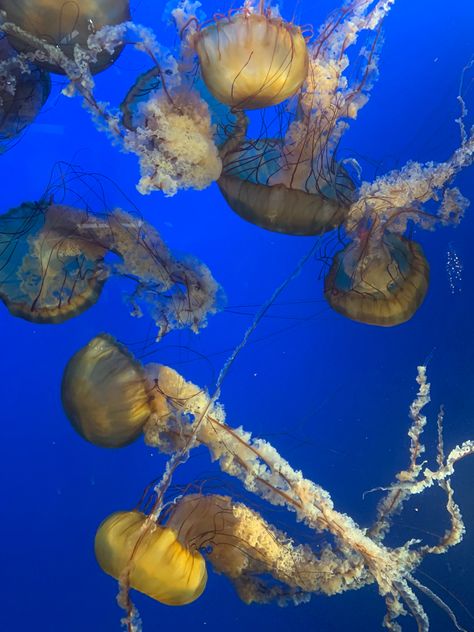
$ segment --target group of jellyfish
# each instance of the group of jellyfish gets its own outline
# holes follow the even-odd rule
[[[396,0],[348,0],[315,31],[285,20],[270,2],[246,0],[241,7],[205,20],[198,1],[180,0],[169,13],[180,40],[176,51],[163,48],[152,31],[131,21],[129,0],[0,0],[0,150],[11,148],[47,101],[51,88],[50,73],[65,77],[64,97],[80,96],[97,127],[139,160],[140,178],[136,188],[145,195],[157,190],[170,197],[185,188],[204,189],[215,181],[231,210],[262,229],[297,236],[319,236],[336,229],[344,246],[335,254],[324,281],[324,295],[331,308],[354,321],[392,327],[410,319],[422,304],[429,286],[429,266],[420,245],[407,234],[413,224],[428,229],[458,223],[469,203],[452,183],[456,175],[474,161],[474,134],[466,129],[467,107],[460,93],[460,145],[443,163],[413,163],[361,184],[356,160],[337,158],[344,133],[368,100],[377,72],[382,23]],[[412,575],[427,553],[442,553],[462,539],[464,528],[450,482],[455,462],[474,452],[474,443],[467,441],[445,455],[440,411],[437,468],[432,472],[420,459],[429,388],[424,367],[418,369],[419,394],[410,409],[410,461],[379,505],[375,524],[366,530],[335,509],[328,492],[290,467],[271,445],[227,424],[219,397],[223,379],[239,348],[222,369],[214,395],[188,382],[171,368],[152,364],[144,366],[111,336],[102,333],[72,357],[65,369],[62,386],[63,408],[76,431],[87,441],[106,448],[122,448],[140,437],[171,457],[145,511],[122,511],[107,517],[96,532],[95,553],[102,570],[119,580],[125,627],[131,631],[142,627],[129,593],[132,587],[167,605],[183,605],[197,599],[206,587],[206,562],[231,579],[244,602],[303,602],[313,593],[334,594],[376,582],[387,606],[385,628],[401,630],[397,618],[408,610],[415,618],[420,631],[428,630],[428,619],[413,588],[434,599],[460,628],[451,609]],[[12,315],[38,323],[58,323],[81,314],[98,300],[105,282],[112,275],[125,276],[135,284],[129,301],[133,315],[147,309],[157,326],[158,339],[174,329],[189,328],[197,333],[220,307],[220,288],[203,262],[175,258],[152,225],[121,209],[101,213],[60,203],[52,186],[36,202],[23,202],[0,217],[0,297]],[[170,503],[164,501],[174,473],[196,445],[206,446],[223,471],[240,479],[246,488],[272,504],[284,505],[309,527],[332,537],[316,551],[309,545],[298,545],[245,504],[220,494],[184,494]],[[437,484],[445,491],[451,525],[437,546],[409,542],[395,549],[383,544],[393,517],[409,497]],[[128,45],[149,57],[150,68],[125,90],[122,103],[115,107],[95,97],[96,75],[109,69]],[[256,113],[262,122],[261,133],[253,134]]]

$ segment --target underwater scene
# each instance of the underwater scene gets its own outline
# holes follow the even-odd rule
[[[180,630],[284,632],[294,630],[474,631],[474,164],[474,4],[469,0],[281,0],[0,0],[0,150],[2,193],[0,224],[1,419],[0,470],[3,491],[0,558],[1,631],[90,632]]]

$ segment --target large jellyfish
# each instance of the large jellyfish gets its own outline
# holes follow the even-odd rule
[[[343,250],[336,254],[325,280],[324,294],[330,306],[345,316],[364,323],[386,326],[398,325],[411,318],[425,298],[429,281],[429,267],[421,248],[416,242],[403,236],[410,222],[428,230],[438,225],[456,225],[461,220],[469,202],[452,183],[453,178],[465,167],[471,165],[474,159],[474,130],[468,137],[461,117],[461,145],[448,160],[442,163],[420,164],[412,161],[399,171],[394,171],[379,177],[372,183],[364,183],[360,190],[358,199],[352,206],[346,219],[345,228],[351,241]],[[438,211],[428,213],[427,202],[440,201]]]
[[[351,243],[334,256],[329,272],[325,278],[324,289],[325,296],[332,308],[345,316],[357,321],[372,325],[389,326],[400,324],[410,319],[424,300],[429,284],[429,266],[420,245],[414,241],[393,233],[385,233],[380,241],[374,241],[367,232],[365,237]]]
[[[135,630],[136,613],[128,595],[129,588],[134,587],[153,596],[154,576],[150,569],[156,539],[157,555],[162,556],[161,542],[164,529],[169,529],[168,540],[174,548],[176,540],[186,551],[177,555],[178,562],[169,574],[172,587],[175,575],[181,575],[180,561],[209,543],[208,560],[235,583],[238,593],[247,603],[272,601],[301,603],[315,593],[333,595],[375,583],[386,604],[385,626],[392,630],[400,630],[397,619],[407,609],[415,619],[420,632],[428,632],[428,618],[413,589],[417,589],[440,605],[460,630],[453,611],[413,575],[427,555],[444,553],[461,541],[465,530],[460,509],[454,501],[451,479],[457,461],[474,454],[474,441],[466,441],[445,454],[443,439],[443,409],[438,416],[438,446],[435,469],[426,468],[422,435],[427,421],[422,409],[431,401],[425,366],[418,367],[418,393],[410,408],[410,454],[407,468],[398,473],[394,484],[381,490],[387,492],[378,505],[376,518],[371,526],[363,528],[348,516],[337,510],[328,492],[296,471],[267,441],[254,437],[241,427],[233,428],[226,422],[224,407],[203,389],[187,381],[172,368],[151,364],[145,367],[147,377],[137,384],[135,375],[130,375],[130,388],[148,389],[151,414],[144,427],[146,442],[171,455],[162,478],[154,488],[151,510],[146,518],[139,513],[117,514],[127,523],[133,524],[129,531],[130,543],[112,518],[105,522],[105,535],[99,530],[99,561],[104,570],[120,580],[121,590],[120,603],[127,611],[128,630]],[[173,474],[195,446],[205,446],[222,471],[240,480],[248,491],[277,506],[284,506],[311,529],[328,537],[314,550],[310,545],[296,546],[288,536],[270,526],[255,512],[222,496],[180,496],[170,502],[164,502]],[[446,507],[451,523],[437,544],[425,544],[418,539],[393,547],[386,542],[393,516],[397,515],[411,496],[422,492],[437,485],[447,496]],[[111,375],[98,418],[99,425],[105,406],[114,409],[114,379]],[[117,396],[124,385],[121,374],[115,385]],[[159,412],[153,412],[153,397],[159,401]],[[88,411],[88,402],[78,399],[78,404]],[[106,345],[120,347],[110,336]],[[163,415],[163,397],[169,412]],[[140,552],[135,565],[133,550]],[[98,355],[96,361],[99,366],[104,360]],[[102,369],[98,366],[95,374],[102,375]],[[159,568],[154,577],[162,578]],[[145,572],[141,573],[142,554]],[[166,579],[160,590],[166,591]],[[193,587],[202,585],[196,580]]]
[[[284,21],[277,15],[272,15],[271,9],[265,10],[265,0],[260,0],[256,11],[249,2],[239,11],[215,19],[214,23],[197,30],[192,36],[192,45],[198,56],[203,79],[208,89],[217,100],[236,109],[255,109],[277,104],[294,95],[305,81],[308,67],[308,53],[305,39],[299,27]]]
[[[71,358],[65,370],[62,385],[62,400],[65,411],[73,426],[81,436],[92,443],[102,447],[121,447],[130,443],[141,434],[144,425],[150,416],[149,397],[149,390],[146,386],[146,375],[142,366],[132,358],[125,348],[115,343],[111,344],[108,336],[102,335],[97,337]],[[122,384],[118,398],[116,387],[118,383]],[[108,393],[110,385],[112,392]]]
[[[9,36],[9,40],[16,50],[23,52],[32,52],[38,49],[31,36],[41,39],[55,47],[69,59],[73,60],[75,46],[85,47],[90,35],[104,26],[125,23],[130,17],[129,0],[74,0],[73,2],[65,0],[0,0],[0,11],[4,11],[6,21],[14,23],[25,32]],[[122,49],[118,47],[112,51],[100,51],[91,63],[91,72],[96,73],[105,69],[113,63]],[[61,64],[52,59],[48,60],[37,60],[41,67],[56,73],[64,74],[65,71]]]
[[[156,525],[153,530],[144,531],[146,516],[136,511],[129,512],[116,512],[103,521],[97,532],[95,540],[95,552],[97,560],[103,570],[117,579],[126,574],[130,586],[167,605],[185,605],[197,599],[206,587],[207,574],[205,561],[197,548],[184,546],[174,529]]]
[[[13,140],[20,135],[29,124],[33,121],[48,98],[50,91],[50,81],[48,73],[40,69],[33,64],[21,61],[4,36],[0,38],[0,153],[6,150]]]
[[[46,201],[35,203],[25,203],[0,217],[0,297],[12,314],[37,323],[59,323],[79,314],[96,302],[100,295],[105,280],[111,275],[125,276],[134,282],[134,290],[128,298],[133,315],[139,316],[145,308],[158,326],[160,336],[171,330],[188,327],[196,332],[206,324],[207,315],[217,311],[218,287],[207,267],[202,263],[189,259],[181,261],[174,258],[154,228],[139,218],[119,209],[103,214],[99,214]],[[105,259],[108,252],[117,256],[114,260]]]

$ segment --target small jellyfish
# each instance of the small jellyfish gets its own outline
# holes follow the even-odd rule
[[[111,448],[122,447],[131,443],[141,434],[143,427],[151,413],[149,391],[144,370],[141,364],[136,361],[125,348],[107,335],[103,334],[96,337],[69,360],[63,375],[61,391],[63,407],[74,429],[86,440],[97,446]]]
[[[99,334],[70,358],[63,374],[61,392],[63,408],[74,429],[85,439],[96,446],[110,448],[120,448],[132,443],[144,430],[148,420],[160,420],[164,426],[171,413],[167,401],[168,395],[157,387],[158,379],[164,379],[168,392],[170,384],[176,383],[175,374],[165,367],[160,367],[152,372],[142,366],[123,345],[108,334]],[[179,395],[178,391],[176,386],[173,391],[173,395]]]
[[[236,502],[227,495],[198,493],[181,496],[173,502],[166,514],[166,527],[176,532],[182,543],[191,543],[198,549],[203,550],[206,559],[217,573],[224,575],[232,582],[240,598],[246,603],[267,603],[278,600],[280,604],[290,603],[295,595],[309,594],[323,588],[318,558],[309,546],[295,544],[289,536],[266,521],[255,509],[251,509],[241,502]]]
[[[394,326],[409,320],[421,305],[427,292],[429,283],[429,265],[419,244],[400,235],[386,232],[381,243],[371,243],[370,238],[353,241],[335,256],[328,274],[325,279],[324,291],[325,297],[332,308],[350,319],[368,324],[384,326]]]
[[[76,44],[86,49],[89,36],[103,27],[115,25],[128,21],[130,17],[129,0],[74,0],[73,2],[65,0],[0,0],[0,9],[6,13],[6,21],[13,23],[26,33],[9,34],[9,39],[14,48],[21,52],[35,52],[38,47],[27,35],[31,35],[56,47],[69,58],[73,58]],[[97,73],[109,67],[118,58],[122,47],[117,47],[113,52],[101,51],[92,65],[92,72]],[[52,60],[38,62],[44,68],[54,73],[64,74],[64,68]]]
[[[240,598],[246,603],[266,603],[277,600],[282,604],[291,602],[295,596],[301,600],[302,595],[328,589],[329,583],[319,571],[320,560],[310,547],[296,544],[286,534],[267,522],[255,509],[251,509],[227,496],[216,494],[191,493],[177,497],[160,511],[157,522],[154,512],[148,516],[138,511],[116,512],[103,521],[96,534],[95,545],[96,558],[103,571],[119,580],[121,591],[120,603],[130,609],[129,589],[133,588],[167,605],[185,605],[197,599],[205,589],[207,580],[206,561],[210,563],[216,572],[225,576],[232,582]]]
[[[34,120],[49,96],[51,87],[49,74],[28,62],[19,62],[16,54],[9,44],[6,38],[0,36],[0,153],[8,148],[9,143],[20,135],[29,124]]]
[[[116,579],[121,579],[127,575],[127,585],[166,605],[186,605],[196,600],[204,591],[207,581],[207,573],[205,561],[200,552],[193,547],[184,546],[179,540],[176,530],[154,524],[150,528],[146,528],[147,516],[137,511],[116,512],[104,520],[98,529],[95,540],[95,556],[102,570]]]
[[[246,3],[242,9],[227,16],[216,17],[214,23],[197,30],[192,37],[191,44],[198,55],[202,77],[211,94],[219,101],[236,109],[253,109],[276,105],[293,96],[300,88],[306,78],[309,62],[306,41],[299,27],[285,21],[278,16],[273,16],[270,8],[264,9],[265,0],[260,0],[257,9],[253,10],[250,4]]]
[[[320,235],[341,225],[355,196],[355,186],[344,166],[335,162],[315,173],[315,163],[311,160],[301,162],[307,165],[303,181],[301,169],[296,177],[297,167],[292,174],[285,164],[285,145],[283,139],[245,139],[245,133],[239,132],[222,147],[223,172],[218,181],[219,189],[232,210],[251,223],[271,231],[300,236]],[[248,125],[243,122],[243,130]]]

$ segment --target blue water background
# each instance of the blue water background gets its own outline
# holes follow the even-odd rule
[[[416,391],[416,366],[429,358],[429,375],[433,388],[433,403],[429,406],[428,457],[434,457],[436,407],[445,402],[447,447],[474,436],[474,247],[474,209],[470,207],[460,227],[427,232],[414,229],[431,265],[432,281],[426,302],[409,323],[388,330],[350,322],[329,309],[322,297],[321,262],[312,259],[262,323],[228,375],[221,393],[229,421],[270,440],[295,467],[330,491],[338,509],[353,516],[361,525],[370,525],[378,495],[361,498],[365,490],[389,483],[407,461],[407,409]],[[118,630],[121,613],[115,602],[116,583],[100,571],[93,556],[93,538],[98,524],[109,512],[134,507],[146,485],[162,473],[165,459],[140,441],[124,450],[106,451],[87,444],[72,430],[61,408],[59,389],[62,372],[69,357],[99,332],[109,332],[129,345],[141,357],[154,330],[147,318],[133,320],[122,301],[120,280],[109,282],[98,304],[78,318],[57,326],[41,326],[15,319],[0,305],[1,373],[0,479],[2,483],[0,630],[20,632],[111,632]],[[313,240],[272,234],[243,221],[228,208],[215,185],[202,192],[188,191],[166,200],[159,192],[143,198],[135,190],[139,170],[134,156],[122,154],[94,127],[79,101],[57,96],[57,77],[52,100],[18,144],[1,159],[2,211],[42,195],[56,161],[66,161],[111,178],[158,229],[173,250],[203,259],[227,292],[227,306],[198,337],[188,332],[173,333],[155,348],[154,361],[172,364],[188,378],[212,390],[218,372],[260,307],[309,249]],[[409,161],[445,160],[459,144],[457,92],[461,70],[473,52],[474,4],[469,0],[399,0],[385,23],[379,82],[342,144],[344,156],[357,155],[366,179]],[[385,607],[374,586],[333,598],[318,597],[301,607],[245,606],[238,599],[230,583],[210,570],[208,588],[197,603],[172,609],[135,594],[146,631],[181,630],[282,632],[297,629],[374,631],[380,629]],[[418,577],[449,602],[468,630],[474,629],[474,621],[444,587],[474,613],[474,462],[460,463],[453,481],[468,531],[463,543],[445,555],[425,562]],[[432,491],[412,501],[396,521],[393,542],[440,533],[448,526],[441,493]],[[146,69],[146,63],[124,55],[113,67],[97,79],[101,95],[117,98],[128,86],[125,78]],[[284,14],[317,27],[337,1],[285,2]],[[174,42],[161,20],[162,2],[144,0],[133,4],[135,20],[153,27],[164,41]],[[178,484],[219,475],[204,451],[198,453],[177,473]],[[462,280],[451,293],[446,266],[448,248],[457,253],[463,265]],[[423,598],[435,632],[453,629],[445,614]],[[474,171],[473,167],[456,179],[464,194],[474,201]],[[296,537],[303,532],[290,515],[279,513],[274,518]],[[122,194],[106,186],[108,203],[128,208]],[[203,3],[208,16],[228,6],[214,1]],[[406,618],[403,629],[415,630],[414,621]],[[466,101],[474,113],[474,89]]]

